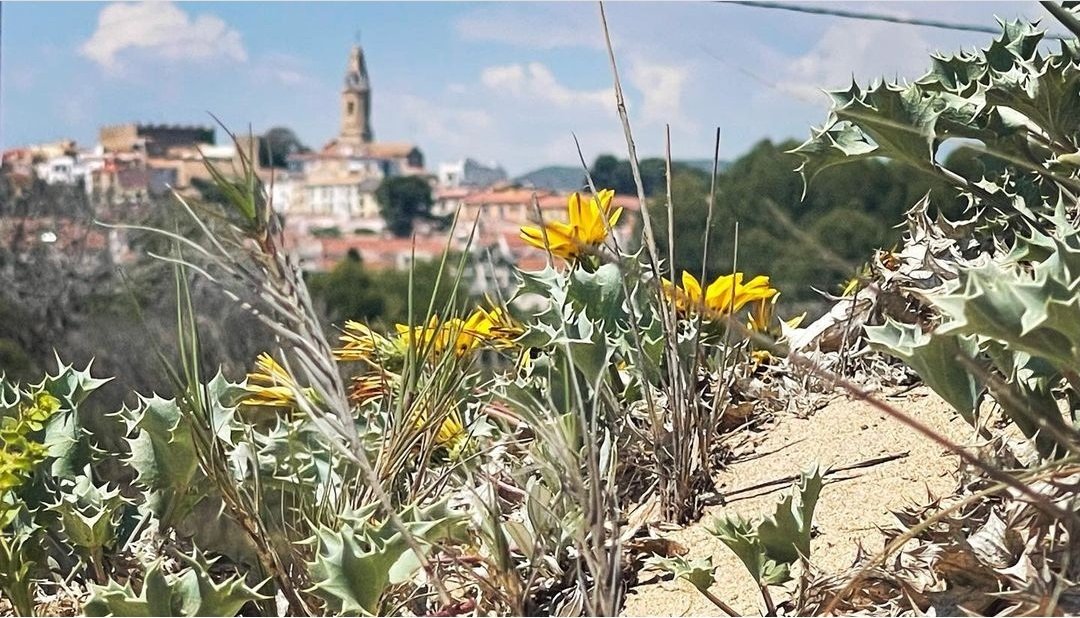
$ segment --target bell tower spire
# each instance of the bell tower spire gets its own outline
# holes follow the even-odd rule
[[[340,142],[355,145],[371,143],[373,139],[370,117],[371,109],[371,89],[362,48],[359,44],[359,33],[357,33],[357,43],[352,47],[345,73],[342,95]]]

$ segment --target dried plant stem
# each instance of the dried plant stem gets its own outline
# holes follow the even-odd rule
[[[881,565],[892,555],[909,541],[915,538],[921,533],[946,517],[973,503],[994,495],[1009,487],[1004,483],[995,483],[990,486],[972,494],[952,505],[923,520],[899,536],[887,545],[881,552],[865,563],[838,593],[834,595],[820,615],[831,615],[838,604],[860,585],[867,574],[877,566]],[[1060,466],[1056,465],[1051,469],[1043,471],[1026,478],[1029,483],[1053,477],[1059,473]]]
[[[768,584],[759,583],[759,590],[766,607],[766,612],[765,616],[771,617],[776,616],[776,607],[768,588]]]
[[[673,521],[684,521],[689,514],[687,506],[692,504],[693,489],[689,479],[698,461],[684,443],[684,439],[694,434],[684,435],[684,421],[688,416],[686,411],[691,405],[684,393],[690,382],[683,368],[677,346],[678,330],[674,301],[666,298],[661,282],[660,259],[653,228],[653,223],[646,197],[639,163],[603,2],[599,2],[600,18],[612,73],[617,112],[621,122],[628,151],[628,157],[636,188],[642,220],[642,231],[650,276],[648,284],[656,295],[664,338],[664,363],[671,389],[666,399],[672,415],[673,430],[671,434],[673,452],[665,453],[666,440],[657,442],[654,448],[662,507],[666,518]],[[670,212],[670,172],[667,180]],[[690,470],[682,470],[689,465]]]
[[[831,467],[822,473],[823,478],[840,472],[866,468],[908,457],[909,452],[906,451],[873,458],[844,466]],[[800,479],[800,474],[787,476],[742,487],[724,493],[724,499],[737,495],[771,487],[785,487],[791,483]]]
[[[706,598],[729,616],[734,617],[738,617],[742,615],[741,613],[736,611],[729,605],[709,590],[702,588],[700,591]]]
[[[721,141],[721,129],[717,126],[714,150],[713,165],[710,184],[706,222],[703,237],[702,266],[699,281],[705,283],[707,275],[710,243],[712,234],[719,166],[719,156]],[[713,404],[709,409],[706,421],[699,427],[701,447],[702,467],[708,470],[709,463],[708,459],[712,449],[712,444],[718,422],[720,384],[718,381],[716,394]],[[701,324],[704,316],[699,315],[696,320],[695,327],[694,355],[695,362],[699,362],[701,338]],[[672,280],[676,279],[672,270]]]

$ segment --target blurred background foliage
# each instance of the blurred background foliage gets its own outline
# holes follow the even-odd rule
[[[820,290],[835,293],[879,247],[887,249],[899,240],[905,211],[932,189],[933,206],[953,218],[964,208],[955,191],[931,176],[904,165],[872,158],[823,171],[803,197],[803,181],[793,171],[800,165],[797,157],[787,153],[799,145],[794,139],[776,143],[764,139],[747,153],[722,167],[717,180],[707,266],[702,263],[712,173],[699,166],[676,165],[672,172],[676,268],[698,274],[705,265],[707,279],[731,271],[738,222],[738,270],[771,276],[774,285],[783,292],[785,304],[795,303],[815,314],[822,307]],[[643,160],[642,174],[662,255],[667,256],[667,202],[662,159]],[[600,156],[590,170],[597,187],[613,185],[634,194],[637,190],[618,181],[630,164]],[[968,149],[956,149],[947,158],[943,164],[964,176],[980,179],[984,164]]]
[[[812,317],[825,306],[819,290],[835,293],[878,248],[888,248],[899,239],[903,212],[932,188],[934,205],[953,217],[962,209],[953,189],[935,184],[932,177],[900,164],[871,159],[825,170],[804,196],[796,157],[786,153],[799,144],[793,140],[776,143],[765,140],[734,161],[721,163],[706,272],[708,279],[731,270],[736,220],[738,224],[738,270],[769,275],[783,294],[784,316],[808,310]],[[133,232],[133,249],[140,260],[122,268],[104,262],[75,273],[55,264],[17,265],[10,246],[0,250],[0,370],[17,379],[38,375],[53,361],[53,350],[64,350],[65,361],[79,365],[93,358],[102,375],[124,376],[103,389],[101,404],[113,406],[124,392],[151,392],[161,387],[155,349],[174,350],[174,283],[167,265],[144,256],[147,249],[160,253],[166,248],[146,244],[159,241]],[[310,288],[329,329],[349,318],[385,328],[408,321],[409,272],[371,269],[353,254],[328,272],[308,274]],[[204,352],[237,380],[247,371],[246,363],[272,342],[264,329],[228,300],[198,284],[193,290],[208,337]],[[675,206],[675,267],[697,273],[701,271],[712,163],[674,165],[671,192]],[[79,190],[65,190],[39,183],[19,193],[0,185],[0,216],[63,215],[91,224],[96,215]],[[636,194],[628,161],[604,154],[589,167],[594,184],[628,195]],[[663,158],[642,160],[642,179],[659,229],[666,229],[666,173]],[[173,228],[178,210],[172,197],[164,195],[123,221]],[[943,163],[963,176],[978,180],[986,167],[977,155],[963,149],[953,151]],[[435,287],[438,264],[418,262],[413,274],[416,298],[429,299]],[[440,306],[452,292],[445,280],[435,300]],[[666,231],[656,235],[666,257]]]

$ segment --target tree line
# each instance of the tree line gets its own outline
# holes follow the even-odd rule
[[[899,241],[906,211],[929,191],[934,205],[948,216],[955,216],[962,210],[962,201],[951,188],[938,184],[932,177],[903,165],[871,159],[825,170],[805,189],[801,177],[795,172],[801,160],[788,152],[799,145],[794,139],[776,143],[764,139],[742,156],[731,162],[717,175],[711,227],[707,227],[712,174],[688,165],[673,168],[671,187],[674,214],[672,248],[676,271],[686,270],[698,276],[703,268],[709,277],[736,270],[770,276],[787,301],[803,303],[822,298],[818,290],[835,293],[878,249],[888,249]],[[646,159],[640,165],[661,256],[668,256],[666,177],[662,159]],[[590,170],[597,186],[611,186],[625,193],[636,194],[628,162],[601,156]],[[983,164],[967,150],[954,151],[944,165],[978,180]]]

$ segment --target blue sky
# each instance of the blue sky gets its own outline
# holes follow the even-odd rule
[[[348,50],[360,32],[373,85],[373,122],[377,140],[414,141],[426,151],[430,165],[466,156],[502,162],[512,174],[547,164],[577,163],[571,132],[577,133],[588,160],[600,152],[625,152],[596,3],[545,3],[254,3],[50,3],[4,2],[0,76],[0,148],[67,137],[94,144],[99,125],[131,121],[207,123],[209,110],[234,129],[291,126],[308,146],[319,147],[337,132],[338,97]],[[829,105],[819,89],[881,77],[917,78],[928,65],[928,53],[985,45],[991,36],[712,3],[609,3],[606,7],[641,156],[662,153],[664,123],[670,123],[676,158],[709,158],[715,127],[723,129],[723,157],[734,157],[761,139],[803,138],[824,119]],[[848,2],[845,9],[993,25],[995,16],[1043,18],[1042,9],[1035,2]]]

